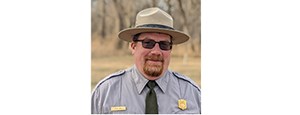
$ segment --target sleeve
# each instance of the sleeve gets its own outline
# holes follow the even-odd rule
[[[109,96],[116,93],[113,91],[117,91],[119,90],[115,90],[119,88],[117,84],[118,84],[121,77],[119,76],[125,73],[125,71],[120,71],[116,73],[114,73],[100,81],[96,86],[93,92],[92,91],[91,102],[91,114],[100,114],[107,113],[107,112],[104,108],[106,107],[103,107],[104,103],[107,105],[111,104],[114,101],[111,101],[115,99]],[[108,98],[109,97],[111,98]]]
[[[191,113],[197,114],[201,114],[201,92],[200,88],[194,87],[196,86],[186,82],[181,84],[182,89],[181,89],[183,92],[184,97],[188,100],[190,104],[187,106],[189,106],[188,108],[190,109]]]
[[[185,90],[186,90],[185,94],[183,95],[186,95],[189,99],[194,101],[194,107],[198,109],[196,109],[197,111],[197,113],[201,114],[201,90],[200,88],[195,85],[197,84],[192,84],[192,82],[189,82],[189,83]]]
[[[95,89],[92,94],[91,101],[91,114],[99,114],[101,113],[100,109],[101,111],[100,97],[101,99],[100,94],[100,90],[99,92],[100,88],[99,87]]]
[[[107,82],[103,83],[101,80],[96,86],[92,94],[91,99],[91,114],[101,114],[105,113],[104,110],[104,103],[109,104],[111,103],[107,102],[107,97],[110,97],[107,95],[110,95],[108,89],[111,89],[111,84]]]
[[[201,113],[201,90],[200,88],[199,93],[196,94],[199,96],[197,96],[199,100],[198,99],[199,111],[200,115]]]

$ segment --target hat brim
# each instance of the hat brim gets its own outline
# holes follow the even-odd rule
[[[167,29],[155,28],[144,28],[141,27],[137,28],[131,28],[125,29],[119,32],[118,37],[123,40],[130,42],[132,41],[133,36],[139,33],[148,32],[155,32],[167,34],[171,36],[172,36],[172,40],[173,44],[178,44],[186,42],[190,37],[186,34],[182,32],[174,30]]]

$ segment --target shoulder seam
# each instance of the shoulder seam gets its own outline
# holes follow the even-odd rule
[[[189,83],[195,87],[197,87],[195,88],[199,90],[197,91],[201,91],[199,86],[197,85],[193,82],[188,79],[189,78],[183,77],[185,75],[182,75],[176,72],[172,72],[172,74],[178,78],[188,82]]]
[[[94,90],[98,88],[101,84],[111,78],[116,77],[122,75],[127,71],[123,70],[120,70],[120,71],[113,73],[104,78],[98,82],[94,89]]]

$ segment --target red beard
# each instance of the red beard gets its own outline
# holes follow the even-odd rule
[[[157,77],[161,75],[162,74],[164,61],[163,57],[161,56],[153,55],[155,56],[147,56],[145,57],[145,61],[143,69],[146,75],[152,76],[153,77]]]

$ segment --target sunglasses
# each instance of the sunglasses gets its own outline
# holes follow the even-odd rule
[[[172,49],[172,42],[165,41],[161,41],[157,42],[151,39],[145,39],[143,40],[133,40],[136,42],[142,42],[142,46],[147,49],[151,49],[156,45],[154,44],[158,43],[161,50],[165,50],[166,51]]]

